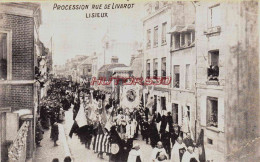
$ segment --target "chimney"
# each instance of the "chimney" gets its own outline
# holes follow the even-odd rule
[[[112,56],[111,60],[111,64],[119,63],[118,62],[118,57],[116,56]]]

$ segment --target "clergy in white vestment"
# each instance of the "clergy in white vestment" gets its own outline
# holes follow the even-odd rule
[[[163,145],[161,141],[160,141],[158,142],[157,143],[157,147],[156,147],[152,150],[151,159],[150,161],[153,162],[155,162],[160,153],[162,153],[166,155],[167,155],[166,151],[163,147]]]
[[[181,162],[182,157],[185,151],[186,151],[186,147],[184,143],[183,142],[182,138],[180,137],[178,137],[171,151],[171,162]]]
[[[192,158],[197,160],[194,161],[200,162],[199,161],[195,153],[194,154],[194,150],[193,147],[189,146],[187,149],[187,150],[184,154],[182,158],[182,161],[180,162],[190,162]]]
[[[132,139],[130,138],[134,138],[135,131],[136,129],[135,124],[131,121],[129,120],[127,125],[126,126],[126,136],[127,134],[128,138]]]
[[[140,149],[140,145],[136,143],[133,147],[129,153],[127,162],[144,162],[143,160],[142,153]]]

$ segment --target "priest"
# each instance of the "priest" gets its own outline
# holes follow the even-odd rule
[[[186,150],[186,147],[184,143],[183,142],[182,137],[178,137],[171,151],[171,162],[181,162],[182,158],[183,155]]]

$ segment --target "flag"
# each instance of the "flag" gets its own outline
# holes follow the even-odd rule
[[[151,90],[148,92],[148,96],[147,100],[146,107],[149,108],[150,112],[153,112],[151,111],[153,104],[154,106],[154,94],[153,93],[154,85]]]
[[[121,104],[122,108],[126,108],[133,109],[138,107],[139,106],[140,98],[140,86],[136,85],[135,86],[131,85],[124,85],[122,88],[121,102],[122,100]]]
[[[154,104],[154,96],[151,94],[149,94],[147,101],[146,107],[150,109],[150,107],[151,109]]]
[[[84,127],[82,126],[88,125],[87,119],[85,113],[83,105],[81,105],[76,117],[75,120],[77,123],[79,127]]]
[[[142,109],[144,108],[144,104],[143,95],[141,93],[141,99],[139,104],[139,108]]]
[[[199,152],[199,161],[202,162],[206,162],[206,158],[204,144],[204,131],[202,128],[201,131],[197,141],[197,145]]]

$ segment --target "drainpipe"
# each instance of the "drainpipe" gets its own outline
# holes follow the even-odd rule
[[[196,141],[197,137],[197,122],[198,124],[197,119],[198,113],[197,109],[198,105],[196,104],[198,104],[197,89],[197,37],[196,22],[196,13],[197,15],[196,11],[197,5],[196,6],[195,2],[192,1],[192,3],[195,9],[195,58],[196,56],[195,63],[195,75],[196,73],[195,78],[195,104],[196,102],[195,111],[195,135],[194,139],[195,138],[194,140]]]

